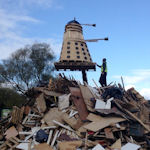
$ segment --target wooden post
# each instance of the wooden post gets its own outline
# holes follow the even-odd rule
[[[88,83],[87,78],[86,71],[84,70],[82,70],[82,74],[83,82],[84,82]]]

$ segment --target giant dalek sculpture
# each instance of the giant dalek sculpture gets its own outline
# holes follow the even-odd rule
[[[54,63],[56,70],[62,70],[67,71],[65,70],[76,71],[82,71],[82,73],[83,81],[87,82],[87,80],[86,71],[90,70],[94,70],[95,72],[96,68],[95,63],[92,62],[92,59],[90,55],[89,50],[87,46],[86,41],[91,42],[95,42],[99,40],[108,40],[108,38],[100,39],[98,39],[84,40],[82,28],[81,24],[78,22],[75,19],[71,21],[66,24],[65,29],[63,41],[60,58],[59,62],[56,62]],[[89,24],[82,24],[83,25],[91,25]],[[92,24],[92,26],[95,26],[95,24]]]

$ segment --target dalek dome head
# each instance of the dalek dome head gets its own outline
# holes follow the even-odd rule
[[[69,21],[67,24],[68,25],[74,23],[81,25],[80,24],[80,23],[74,19],[74,20]]]
[[[71,21],[70,21],[66,24],[65,29],[63,41],[61,52],[60,61],[82,61],[91,62],[92,60],[86,43],[83,36],[82,27],[78,21],[74,20],[73,20]]]

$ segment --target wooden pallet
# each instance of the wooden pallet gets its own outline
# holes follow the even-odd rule
[[[13,137],[11,138],[6,141],[0,146],[0,150],[8,150],[8,149],[12,150],[16,148],[16,147],[19,143],[19,139],[17,137]]]
[[[12,116],[11,121],[13,124],[17,124],[21,122],[23,115],[23,109],[18,108],[17,106],[13,106]]]
[[[56,70],[67,70],[67,69],[72,71],[77,70],[81,71],[84,70],[88,70],[86,71],[90,70],[94,70],[95,72],[96,68],[95,63],[82,61],[65,61],[67,62],[64,61],[62,62],[56,62],[54,63]]]

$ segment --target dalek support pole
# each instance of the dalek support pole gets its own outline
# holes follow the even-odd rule
[[[83,82],[84,82],[88,83],[87,78],[86,71],[84,70],[82,70],[82,74]]]

